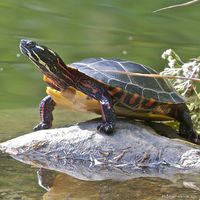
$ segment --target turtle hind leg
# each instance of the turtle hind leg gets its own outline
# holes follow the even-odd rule
[[[179,133],[180,135],[188,140],[193,142],[197,144],[200,144],[200,137],[193,128],[193,125],[189,111],[186,105],[182,105],[184,106],[178,107],[175,118],[180,122],[179,129]]]

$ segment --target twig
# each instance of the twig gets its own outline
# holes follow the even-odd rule
[[[167,75],[153,74],[147,74],[137,73],[127,72],[115,71],[115,73],[124,74],[126,74],[132,76],[147,77],[155,78],[159,78],[174,79],[189,80],[197,82],[200,82],[200,79],[196,78],[189,78],[181,76],[171,76]],[[111,70],[102,70],[106,72],[112,72],[113,74],[113,71]]]
[[[178,4],[171,6],[166,7],[153,11],[153,13],[154,13],[165,10],[174,8],[186,6],[190,5],[199,1],[200,0],[193,0],[185,3],[179,4]]]

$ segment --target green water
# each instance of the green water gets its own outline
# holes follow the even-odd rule
[[[192,57],[196,57],[200,55],[200,28],[199,24],[200,18],[200,2],[186,7],[173,9],[157,13],[152,13],[154,10],[177,3],[182,3],[186,1],[139,0],[141,1],[127,0],[62,0],[58,1],[48,0],[38,1],[40,0],[0,0],[0,7],[0,114],[0,141],[4,141],[31,131],[33,126],[39,121],[38,112],[38,105],[40,101],[45,95],[45,84],[43,83],[41,74],[37,71],[35,66],[24,56],[20,54],[19,47],[19,41],[23,38],[32,39],[56,50],[67,63],[89,57],[104,57],[111,58],[113,57],[132,60],[162,70],[166,64],[160,57],[163,51],[169,48],[173,49],[186,60]],[[199,199],[199,192],[191,189],[186,189],[181,185],[166,182],[166,180],[149,179],[147,180],[141,179],[138,181],[134,180],[121,183],[108,182],[108,189],[106,190],[107,182],[94,182],[86,185],[81,192],[82,187],[78,188],[82,195],[76,198],[90,199],[88,195],[92,187],[97,187],[96,192],[93,199],[120,199],[123,197],[126,199],[147,199]],[[10,158],[0,155],[0,199],[42,199],[45,191],[38,186],[35,174],[35,170]],[[68,113],[64,111],[57,111],[55,114],[55,127],[91,118],[92,116],[73,113]],[[79,181],[72,180],[76,183],[71,189],[74,192]],[[106,191],[103,196],[97,196],[102,191]],[[136,190],[135,196],[130,192]]]

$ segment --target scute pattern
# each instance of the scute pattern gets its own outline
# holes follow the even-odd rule
[[[133,62],[124,60],[116,59],[92,58],[88,58],[68,65],[74,68],[90,77],[100,81],[112,87],[118,87],[122,88],[125,92],[132,93],[137,93],[142,97],[146,99],[154,99],[159,102],[164,103],[175,103],[173,104],[185,103],[181,96],[179,96],[168,81],[164,79],[147,77],[142,77],[131,75],[131,73],[155,74],[158,72],[146,66]]]
[[[142,95],[143,88],[138,85],[134,84],[136,85],[132,84],[128,84],[130,83],[126,84],[126,90],[131,93],[136,93],[140,95],[141,97]]]
[[[115,79],[111,79],[109,83],[112,87],[120,87],[125,88],[127,84],[125,82],[121,82],[120,80]],[[100,80],[102,80],[101,78]]]
[[[143,96],[147,97],[145,96],[152,96],[150,97],[158,101],[159,103],[159,97],[157,92],[153,90],[151,90],[147,88],[143,89]]]

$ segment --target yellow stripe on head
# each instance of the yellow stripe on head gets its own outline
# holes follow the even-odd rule
[[[44,48],[40,46],[36,45],[36,47],[44,51]]]

